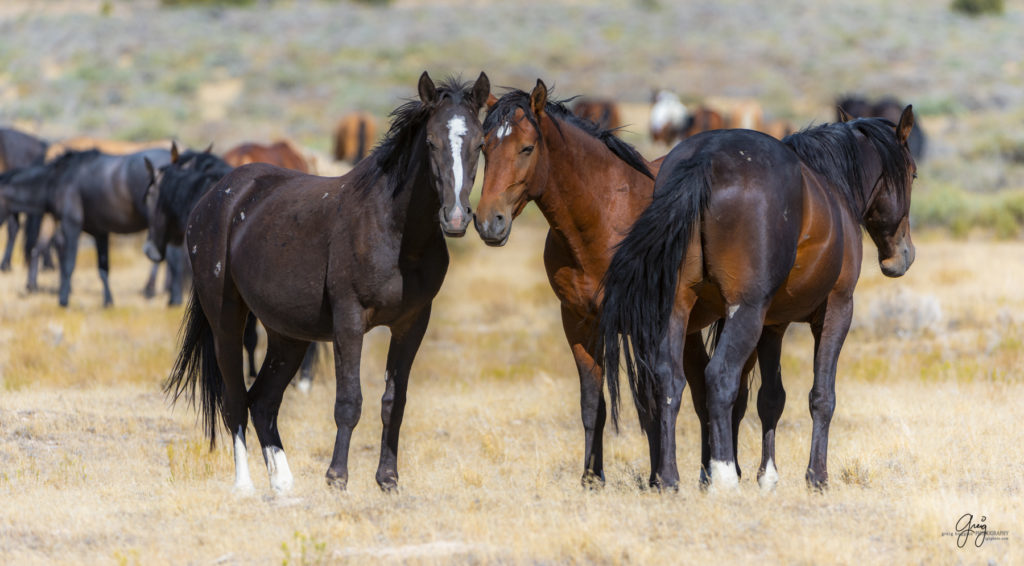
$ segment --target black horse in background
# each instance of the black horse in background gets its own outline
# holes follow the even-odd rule
[[[382,490],[398,487],[398,445],[410,370],[429,322],[432,302],[444,279],[449,261],[445,236],[463,236],[472,218],[468,197],[474,180],[483,138],[478,113],[489,96],[490,84],[483,72],[472,87],[450,80],[437,87],[425,71],[419,81],[419,98],[396,109],[391,129],[377,148],[344,177],[319,177],[257,162],[239,167],[200,199],[189,218],[185,242],[194,272],[192,294],[182,328],[182,347],[165,389],[177,399],[184,393],[199,406],[207,435],[214,442],[220,418],[233,438],[236,490],[253,490],[247,462],[246,437],[250,413],[274,490],[285,491],[294,484],[276,422],[284,392],[312,341],[333,341],[337,388],[334,406],[337,434],[326,480],[342,490],[347,486],[349,444],[362,407],[360,360],[364,333],[381,324],[391,329],[381,413],[383,427],[376,479]],[[256,381],[246,390],[240,354],[245,317],[251,312],[264,324],[268,338],[267,354]]]
[[[104,306],[113,305],[109,284],[109,234],[114,233],[128,234],[146,230],[150,216],[145,205],[145,194],[150,181],[144,160],[161,167],[170,161],[170,152],[165,149],[151,149],[127,155],[108,155],[97,150],[68,151],[15,183],[0,187],[12,210],[27,212],[51,212],[60,224],[57,233],[60,261],[59,304],[67,307],[71,290],[71,277],[75,266],[79,239],[83,231],[95,238],[100,277],[104,288]],[[181,282],[184,254],[179,252],[176,261],[168,261],[168,274],[172,282],[171,304],[181,303]],[[30,266],[30,276],[35,270]]]
[[[25,167],[43,164],[49,144],[45,141],[23,132],[8,128],[0,128],[0,173],[4,173]],[[0,223],[7,221],[8,236],[2,260],[0,260],[0,270],[5,272],[11,270],[11,260],[15,243],[22,222],[18,213],[2,213],[0,217]],[[25,256],[26,263],[30,260],[32,243],[36,240],[41,226],[43,214],[27,214],[25,219],[26,223]],[[48,267],[53,268],[52,259],[48,253],[42,257]]]
[[[899,123],[902,112],[906,105],[896,98],[891,96],[886,96],[878,99],[872,100],[859,95],[847,95],[837,99],[837,121],[844,121],[843,116],[839,109],[854,117],[882,117],[894,123]],[[927,137],[919,121],[915,121],[913,128],[907,141],[911,153],[915,161],[919,163],[924,159],[927,147]]]
[[[144,161],[151,180],[144,199],[151,218],[143,251],[152,262],[162,262],[168,250],[183,247],[188,217],[198,200],[210,190],[218,181],[235,168],[211,152],[212,146],[201,152],[190,150],[179,153],[176,143],[171,146],[171,163],[156,168],[149,160]],[[247,356],[250,377],[257,376],[255,355],[258,339],[255,317],[251,313],[247,318],[244,333],[244,346]],[[300,369],[300,378],[297,384],[300,391],[307,392],[311,389],[314,370],[318,357],[317,343],[311,343]]]

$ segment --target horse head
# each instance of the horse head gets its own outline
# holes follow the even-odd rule
[[[483,138],[483,133],[478,116],[480,109],[488,98],[490,90],[489,80],[485,73],[481,73],[472,88],[470,96],[451,96],[439,90],[425,71],[420,78],[418,86],[420,101],[432,111],[425,125],[426,139],[435,187],[440,205],[438,217],[443,232],[448,236],[459,237],[466,233],[472,213],[469,203],[469,196],[473,186]]]
[[[492,105],[484,122],[485,140],[483,151],[485,156],[485,171],[483,187],[475,218],[476,229],[486,244],[500,247],[506,243],[510,234],[512,221],[522,212],[529,200],[537,198],[546,181],[545,173],[537,174],[545,169],[547,159],[539,123],[545,114],[549,89],[539,78],[528,98],[520,91],[510,92]]]

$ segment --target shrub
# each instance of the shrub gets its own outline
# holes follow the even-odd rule
[[[986,14],[994,14],[998,15],[1004,13],[1004,4],[1003,0],[953,0],[951,6],[952,11],[961,13],[972,16],[976,16]]]

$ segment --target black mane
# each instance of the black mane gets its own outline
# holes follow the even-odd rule
[[[427,158],[425,143],[419,143],[418,139],[423,135],[423,127],[435,106],[425,104],[419,100],[410,100],[391,112],[392,122],[388,132],[368,156],[359,162],[353,170],[356,186],[368,193],[377,183],[381,177],[386,177],[386,191],[395,197],[415,174],[415,168]],[[463,82],[458,77],[448,77],[437,85],[438,102],[449,100],[457,104],[470,104],[473,98],[471,83]]]
[[[653,175],[642,157],[633,146],[623,141],[615,135],[616,129],[604,129],[594,122],[576,115],[566,105],[576,97],[562,100],[548,100],[545,107],[545,112],[554,119],[555,126],[560,129],[559,121],[566,122],[584,131],[605,144],[607,148],[630,166],[652,179]],[[489,134],[500,125],[514,117],[516,110],[523,110],[526,119],[539,131],[539,126],[530,104],[530,94],[514,88],[501,97],[488,111],[483,124],[484,134]]]
[[[164,212],[183,229],[191,211],[198,199],[207,192],[210,188],[233,168],[217,156],[207,153],[187,153],[176,163],[162,167],[163,176],[161,180],[158,194],[157,207]]]
[[[785,137],[782,141],[813,169],[827,178],[842,196],[842,200],[858,218],[862,218],[868,204],[867,199],[870,195],[864,192],[865,183],[861,171],[862,164],[855,133],[860,132],[869,140],[877,152],[881,163],[883,182],[895,190],[895,197],[900,206],[905,206],[907,158],[894,133],[895,124],[885,119],[877,118],[862,118],[843,123],[826,124],[810,127]]]

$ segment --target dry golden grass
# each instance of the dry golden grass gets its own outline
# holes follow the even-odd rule
[[[233,463],[227,447],[210,451],[188,406],[169,407],[159,387],[173,360],[180,311],[139,296],[148,268],[137,239],[118,240],[111,263],[116,308],[103,311],[93,252],[82,251],[69,310],[56,306],[56,274],[43,273],[44,294],[23,296],[24,268],[0,279],[0,563],[228,563],[708,563],[878,564],[1017,563],[1024,561],[1024,447],[1021,358],[1024,353],[1024,243],[950,242],[930,238],[918,243],[918,261],[903,280],[886,280],[869,256],[858,294],[857,320],[841,359],[830,449],[831,488],[824,494],[809,492],[803,482],[811,427],[805,399],[810,385],[810,336],[795,326],[784,350],[783,368],[790,401],[779,425],[777,459],[782,479],[776,492],[763,496],[751,478],[760,457],[759,424],[752,408],[741,429],[740,462],[745,474],[738,494],[705,494],[696,487],[699,456],[695,417],[684,405],[679,422],[679,464],[685,480],[678,493],[657,493],[641,488],[649,471],[645,445],[630,408],[625,408],[622,431],[606,435],[607,486],[598,492],[581,490],[582,446],[577,379],[540,259],[544,226],[529,214],[517,224],[507,248],[488,249],[473,235],[451,244],[455,255],[412,377],[400,459],[401,491],[381,494],[373,479],[377,461],[387,331],[368,334],[364,350],[364,413],[352,442],[349,492],[333,492],[323,481],[334,439],[331,372],[322,368],[309,396],[289,389],[279,422],[297,484],[286,497],[272,494],[253,434],[249,456],[258,494],[245,498],[231,493]],[[957,548],[954,537],[943,536],[965,512],[986,517],[988,529],[1009,531],[1009,540]]]

